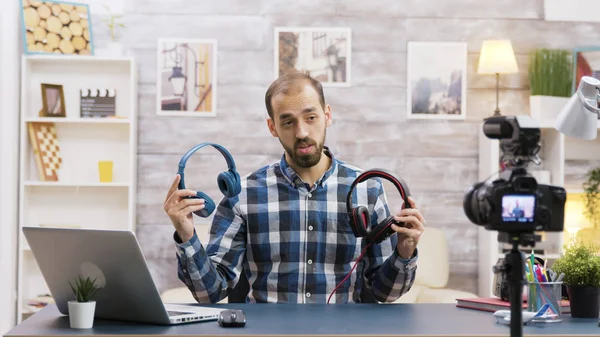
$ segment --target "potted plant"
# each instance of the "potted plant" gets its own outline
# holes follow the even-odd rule
[[[71,328],[80,329],[88,329],[93,327],[96,303],[95,301],[90,299],[101,289],[96,284],[96,279],[92,280],[88,277],[84,278],[80,275],[76,280],[74,286],[70,281],[69,283],[73,292],[76,296],[76,300],[69,301],[68,304],[70,324]]]
[[[530,56],[530,61],[528,73],[530,88],[530,113],[532,118],[536,120],[543,126],[553,124],[561,109],[565,106],[572,94],[572,85],[573,67],[572,54],[569,50],[555,49],[536,49]]]
[[[598,246],[593,244],[574,240],[566,246],[560,257],[552,264],[551,269],[559,275],[564,273],[563,283],[566,287],[567,292],[570,303],[571,316],[575,318],[598,318],[600,310],[600,259]]]
[[[103,56],[123,56],[125,50],[124,45],[120,42],[116,42],[116,32],[118,28],[125,28],[125,24],[116,21],[124,17],[121,15],[115,15],[107,5],[103,4],[108,14],[107,18],[102,18],[103,21],[108,27],[110,35],[110,41],[104,49],[100,49],[97,54]]]

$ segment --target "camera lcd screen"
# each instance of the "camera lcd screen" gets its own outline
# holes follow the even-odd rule
[[[530,223],[534,222],[535,196],[531,195],[504,195],[502,198],[502,218],[503,222],[515,222]]]

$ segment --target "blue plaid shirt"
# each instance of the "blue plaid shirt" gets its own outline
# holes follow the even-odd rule
[[[325,152],[332,160],[332,165],[312,187],[303,182],[282,156],[280,161],[264,167],[242,178],[242,192],[236,197],[222,199],[217,207],[211,228],[209,241],[204,248],[195,233],[189,241],[182,243],[178,235],[174,234],[178,263],[178,276],[186,285],[199,303],[215,303],[227,297],[227,288],[234,288],[243,271],[251,287],[246,302],[265,302],[324,303],[335,288],[350,272],[365,246],[363,239],[355,237],[351,229],[346,204],[346,198],[352,182],[363,171],[336,159],[326,147]],[[331,298],[330,303],[359,302],[361,289],[365,286],[379,302],[393,302],[411,288],[415,278],[417,250],[410,259],[401,258],[396,249],[397,235],[393,235],[378,245],[370,246],[350,276]],[[364,205],[370,210],[372,227],[390,214],[383,187],[379,179],[370,179],[357,185],[353,193],[353,206]]]

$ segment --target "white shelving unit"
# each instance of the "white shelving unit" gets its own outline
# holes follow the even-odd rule
[[[551,125],[541,124],[541,147],[539,155],[541,162],[539,166],[531,162],[526,169],[537,179],[538,183],[562,186],[568,191],[567,200],[569,200],[569,194],[578,194],[583,192],[580,184],[565,180],[565,165],[568,160],[585,160],[596,161],[600,160],[600,137],[592,141],[582,141],[565,136],[559,132]],[[502,248],[510,248],[510,246],[498,242],[498,232],[479,227],[478,232],[479,259],[478,266],[478,295],[484,297],[491,297],[492,293],[494,276],[493,269],[499,258],[505,258],[505,252]],[[479,130],[479,181],[482,181],[499,172],[499,168],[501,152],[499,141],[487,138],[480,125]],[[536,243],[534,248],[537,252],[543,250],[543,255],[536,252],[536,256],[547,259],[549,264],[560,256],[564,242],[565,232],[543,232],[538,234],[542,236],[542,241]],[[565,208],[565,224],[569,216],[569,209]],[[530,251],[532,247],[522,247]],[[600,130],[600,120],[597,126]]]
[[[37,56],[24,55],[22,61],[20,129],[19,229],[17,319],[19,323],[40,308],[30,305],[31,301],[50,293],[33,255],[21,230],[22,226],[35,226],[70,227],[100,229],[123,229],[135,231],[136,218],[135,211],[137,156],[137,69],[134,58],[110,58],[90,56],[41,55]],[[29,137],[28,123],[53,122],[56,128],[62,162],[57,181],[41,181]],[[116,88],[116,118],[90,118],[80,117],[80,92],[81,88]],[[59,84],[63,86],[66,111],[66,117],[38,117],[42,106],[41,83]],[[113,182],[100,182],[98,161],[113,161]]]

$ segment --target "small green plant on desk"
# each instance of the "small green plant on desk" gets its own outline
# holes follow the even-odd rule
[[[599,246],[585,241],[577,240],[572,240],[570,244],[564,247],[564,251],[558,259],[552,264],[551,269],[559,275],[564,274],[563,283],[566,287],[570,303],[571,317],[588,318],[598,318],[600,310],[600,265]]]
[[[92,280],[88,277],[84,278],[80,276],[75,280],[75,284],[68,282],[77,300],[70,301],[68,302],[70,323],[71,327],[77,329],[88,329],[93,327],[96,302],[92,298],[101,288],[96,283],[96,279]]]
[[[92,280],[88,277],[84,279],[82,276],[79,276],[75,282],[75,286],[69,282],[74,294],[76,295],[77,301],[81,303],[90,301],[91,297],[95,295],[100,289],[100,288],[96,286],[96,279]]]

